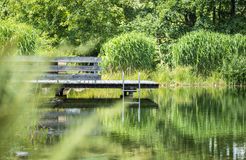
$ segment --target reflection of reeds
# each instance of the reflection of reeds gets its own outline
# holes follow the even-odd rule
[[[195,95],[195,96],[190,104],[172,104],[171,115],[171,120],[177,129],[178,129],[186,135],[190,135],[197,139],[210,137],[216,135],[224,136],[229,135],[240,135],[246,131],[245,125],[245,117],[244,119],[245,111],[244,106],[242,102],[244,101],[242,95],[235,97],[231,94],[230,94],[225,90],[210,92],[205,90],[199,94]]]
[[[243,105],[245,104],[245,96],[242,91],[238,92],[237,89],[220,89],[182,88],[178,89],[163,89],[152,93],[151,97],[159,104],[158,115],[152,110],[147,111],[141,110],[141,123],[137,125],[131,112],[125,113],[125,118],[124,125],[121,125],[121,121],[119,116],[113,119],[106,119],[103,123],[109,131],[120,137],[118,141],[130,143],[132,141],[135,145],[148,146],[155,154],[151,156],[157,159],[199,159],[202,157],[206,159],[209,158],[208,144],[211,138],[218,137],[221,143],[232,143],[232,141],[225,140],[223,137],[227,137],[232,135],[236,137],[246,132],[245,131],[245,110]],[[215,148],[222,150],[225,148]]]

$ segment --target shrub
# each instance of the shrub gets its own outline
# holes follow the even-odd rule
[[[14,49],[16,50],[15,54],[24,55],[29,55],[34,54],[35,51],[37,47],[38,40],[38,36],[36,31],[31,27],[27,25],[18,23],[13,21],[7,20],[0,20],[0,54],[11,54],[7,51],[10,49],[16,48]]]
[[[225,62],[223,66],[222,71],[224,77],[227,81],[232,83],[235,84],[246,84],[246,56],[235,56],[229,61],[231,62]]]
[[[103,63],[101,64],[105,67],[112,70],[136,70],[153,69],[156,65],[155,59],[156,55],[156,46],[155,39],[150,37],[146,37],[145,35],[141,33],[132,32],[130,33],[123,34],[117,37],[110,40],[102,46],[100,55],[102,58]]]
[[[233,57],[236,55],[240,56],[240,58],[245,58],[246,52],[246,37],[242,35],[228,35],[217,33],[201,31],[192,32],[181,38],[179,40],[176,44],[173,45],[172,51],[174,63],[177,65],[192,66],[195,73],[200,74],[207,76],[211,75],[212,71],[217,71],[221,72],[223,66],[227,66],[231,65]],[[242,63],[242,67],[246,66],[245,61]],[[232,74],[227,73],[226,78],[227,77]],[[226,73],[225,71],[222,73]]]

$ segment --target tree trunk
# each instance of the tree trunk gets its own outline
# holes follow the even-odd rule
[[[185,24],[189,26],[189,27],[193,27],[195,25],[197,18],[195,10],[194,12],[186,12],[184,16],[185,18]]]
[[[213,24],[217,23],[216,22],[216,0],[213,0]]]
[[[218,16],[218,20],[219,24],[221,20],[221,12],[222,2],[221,1],[223,0],[220,0],[219,3]]]
[[[235,16],[236,12],[236,0],[231,0],[231,17]]]

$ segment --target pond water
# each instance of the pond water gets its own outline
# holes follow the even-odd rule
[[[61,150],[60,154],[69,154],[68,159],[165,159],[169,160],[184,159],[246,159],[246,90],[242,88],[232,88],[228,89],[212,88],[177,88],[175,89],[160,89],[152,92],[148,92],[148,98],[154,102],[152,103],[143,100],[141,107],[135,106],[120,108],[120,111],[111,111],[116,114],[109,114],[104,111],[112,108],[113,100],[104,100],[103,107],[95,107],[89,106],[81,108],[71,103],[67,108],[63,108],[49,109],[49,112],[45,113],[40,125],[48,130],[44,145],[48,147],[59,145]],[[91,103],[100,104],[100,100],[96,100],[90,99]],[[63,149],[70,152],[66,153],[62,152]]]

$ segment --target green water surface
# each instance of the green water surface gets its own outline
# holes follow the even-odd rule
[[[145,105],[129,107],[125,107],[121,106],[120,113],[110,117],[106,116],[95,121],[96,126],[89,134],[83,135],[87,138],[80,139],[69,153],[69,159],[165,159],[169,160],[226,159],[246,159],[246,90],[242,88],[180,88],[172,89],[165,88],[152,91],[148,91],[147,95],[156,105]],[[50,148],[57,145],[70,134],[73,134],[73,126],[80,126],[87,123],[89,118],[96,115],[104,114],[104,110],[112,107],[112,102],[103,104],[103,107],[92,107],[82,108],[70,106],[67,108],[61,108],[49,109],[40,122],[42,127],[46,129],[42,149],[36,153],[36,159],[48,159],[49,155],[53,154]],[[67,148],[75,142],[68,143],[60,148]],[[88,127],[82,128],[82,132],[90,127],[88,122]],[[91,103],[97,103],[96,100],[90,99]],[[76,142],[76,134],[74,138]]]

